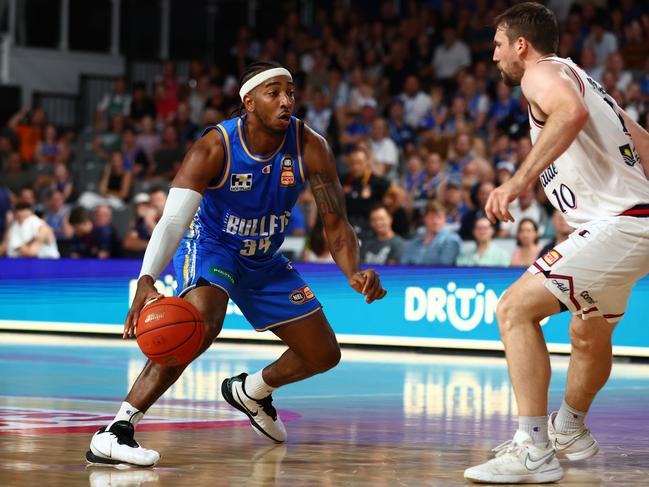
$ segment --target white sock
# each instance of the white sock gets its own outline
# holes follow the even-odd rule
[[[534,444],[545,446],[549,441],[547,425],[547,416],[519,416],[519,429],[529,434]]]
[[[252,399],[261,399],[266,397],[272,393],[276,388],[265,383],[262,374],[263,369],[246,377],[243,389],[245,394]]]
[[[571,433],[581,429],[584,425],[584,420],[586,413],[575,409],[568,405],[564,399],[559,410],[557,415],[554,420],[554,425],[557,431],[561,433]]]
[[[107,429],[111,426],[118,421],[126,421],[131,423],[135,428],[144,415],[144,413],[139,410],[124,400],[117,414],[114,419],[109,425]]]

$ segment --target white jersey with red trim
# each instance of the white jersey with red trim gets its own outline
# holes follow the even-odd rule
[[[649,182],[645,176],[638,156],[616,102],[600,85],[570,59],[555,57],[547,57],[538,62],[556,62],[566,65],[576,78],[589,113],[588,121],[565,152],[541,174],[540,179],[547,196],[555,208],[563,212],[567,222],[575,228],[585,223],[618,215],[639,205],[649,205]],[[545,123],[535,118],[530,108],[529,113],[532,143],[536,142]]]

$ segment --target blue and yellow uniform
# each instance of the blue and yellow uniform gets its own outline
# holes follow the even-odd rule
[[[220,135],[224,148],[224,168],[220,177],[210,182],[191,224],[174,257],[174,265],[179,283],[178,295],[182,296],[196,286],[211,285],[224,290],[239,307],[244,315],[257,331],[269,330],[304,318],[317,312],[322,307],[310,289],[285,256],[278,252],[291,216],[291,211],[306,181],[306,171],[303,159],[302,141],[303,123],[292,116],[284,138],[277,148],[269,155],[261,156],[252,153],[245,139],[244,118],[240,116],[204,130],[203,135],[214,129]]]

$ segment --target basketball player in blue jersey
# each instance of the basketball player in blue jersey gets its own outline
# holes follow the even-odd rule
[[[333,257],[346,276],[350,285],[370,303],[385,296],[379,277],[373,270],[360,270],[357,238],[346,217],[344,196],[336,171],[334,157],[326,141],[293,116],[294,91],[291,73],[278,64],[262,62],[251,65],[242,77],[240,94],[246,114],[207,129],[187,154],[171,188],[162,217],[155,229],[146,250],[135,296],[124,326],[124,338],[134,335],[138,315],[146,302],[160,297],[153,284],[173,257],[179,284],[178,295],[195,305],[203,316],[207,330],[201,352],[207,349],[220,332],[229,298],[233,299],[257,331],[271,330],[289,347],[278,360],[253,374],[243,373],[222,382],[222,393],[228,403],[248,416],[256,433],[275,443],[286,441],[286,430],[272,403],[271,393],[278,387],[327,371],[340,361],[339,345],[316,297],[287,259],[278,251],[298,195],[308,180],[315,198]],[[148,361],[112,422],[93,436],[86,458],[91,463],[151,466],[160,460],[159,452],[142,448],[134,439],[135,427],[152,404],[179,378],[186,366],[164,366]]]

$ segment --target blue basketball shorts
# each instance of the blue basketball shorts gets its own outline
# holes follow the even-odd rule
[[[301,320],[318,312],[322,307],[312,291],[286,257],[279,252],[266,261],[256,262],[246,259],[222,246],[199,244],[195,241],[183,239],[173,259],[178,285],[176,294],[181,297],[196,287],[202,285],[211,285],[224,291],[233,300],[256,331],[274,330],[282,326]]]

